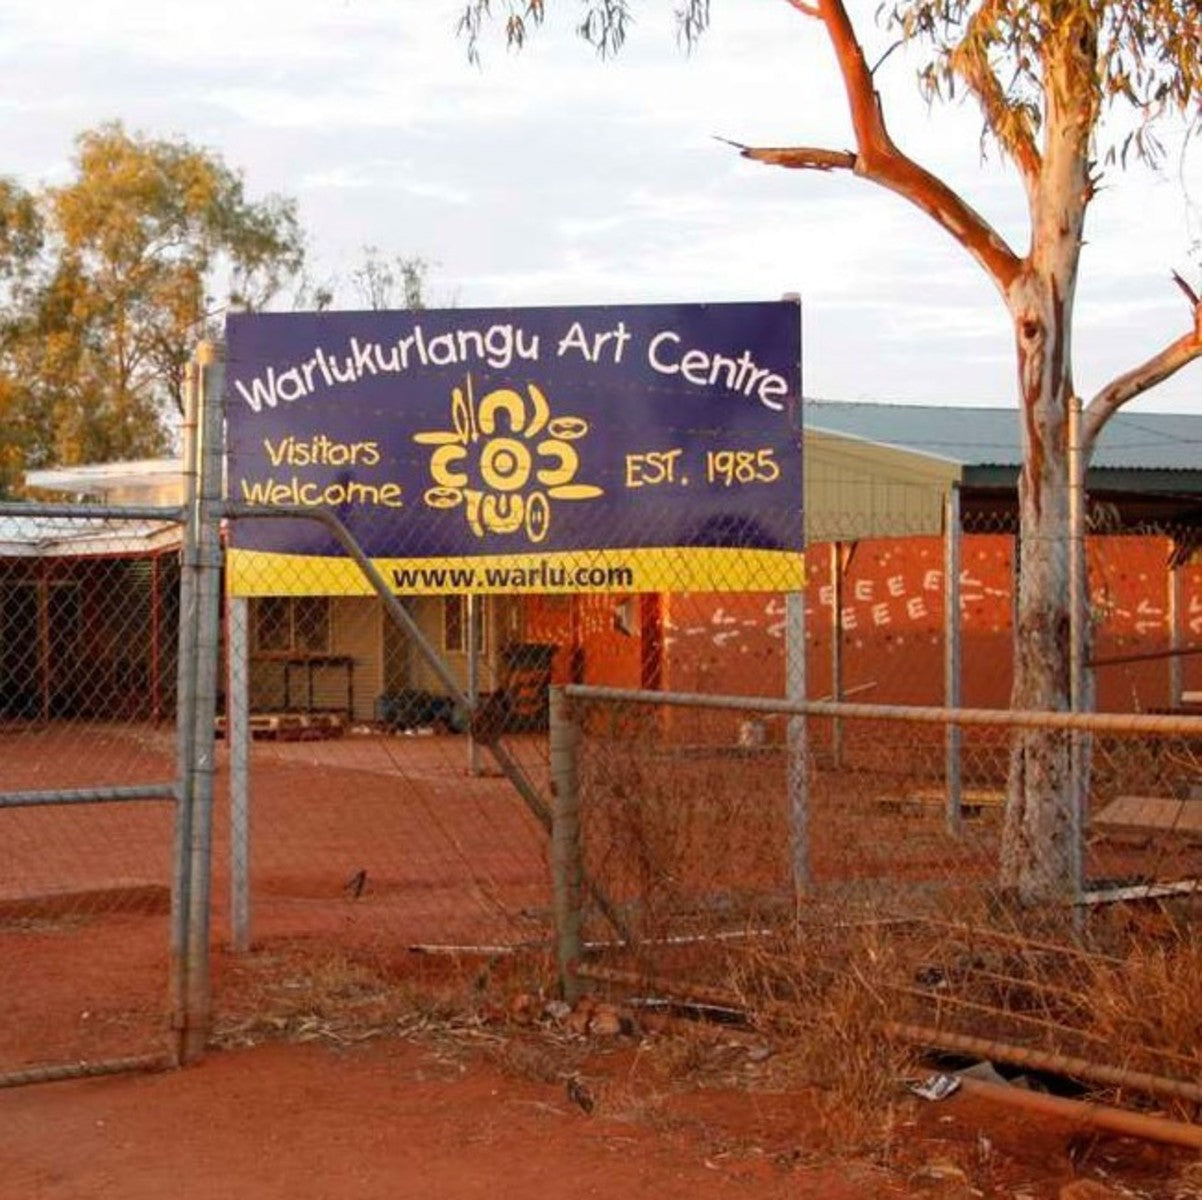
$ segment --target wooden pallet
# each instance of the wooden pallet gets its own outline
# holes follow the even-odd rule
[[[1176,835],[1195,843],[1202,840],[1202,801],[1195,799],[1184,800],[1170,797],[1124,795],[1117,797],[1095,814],[1090,823],[1091,831],[1103,836],[1136,836],[1146,838],[1153,834]]]
[[[346,730],[346,716],[338,712],[282,713],[252,713],[249,718],[249,730],[252,738],[263,740],[321,740],[341,737]],[[226,717],[217,717],[216,732],[219,737],[227,736]]]
[[[878,801],[879,805],[888,811],[911,815],[931,815],[943,811],[946,806],[946,792],[940,787],[913,789],[904,795],[881,796]],[[1005,792],[999,789],[966,787],[961,789],[960,804],[961,815],[967,818],[978,816],[989,810],[1000,810],[1005,804]]]

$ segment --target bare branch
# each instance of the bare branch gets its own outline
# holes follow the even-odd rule
[[[945,183],[900,151],[887,131],[873,77],[842,0],[817,0],[817,8],[831,41],[843,79],[857,144],[857,153],[850,159],[830,152],[794,151],[777,158],[747,155],[777,165],[820,169],[847,168],[864,178],[892,190],[924,211],[953,237],[977,260],[1004,296],[1022,267],[1021,260],[992,226]],[[796,7],[798,0],[787,0]]]
[[[870,69],[870,74],[874,76],[894,52],[905,45],[905,38],[899,38],[894,41],[880,56]]]
[[[822,15],[820,10],[816,5],[806,2],[806,0],[786,0],[793,8],[807,16],[820,19]]]
[[[833,150],[815,147],[744,147],[739,148],[742,157],[762,163],[794,169],[806,169],[824,171],[836,169],[856,170],[857,157],[853,152]]]
[[[1091,453],[1099,433],[1111,416],[1129,401],[1153,388],[1202,355],[1202,305],[1189,286],[1175,274],[1175,279],[1194,299],[1194,328],[1168,345],[1147,361],[1114,379],[1093,397],[1084,410],[1081,428],[1082,447],[1087,457]]]
[[[1200,302],[1198,294],[1178,272],[1173,271],[1171,276],[1174,282],[1182,291],[1190,302],[1191,307],[1197,312]]]

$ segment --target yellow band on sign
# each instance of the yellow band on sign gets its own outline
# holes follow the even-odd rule
[[[696,548],[641,548],[458,558],[382,558],[371,560],[394,593],[405,595],[486,594],[540,594],[581,592],[628,593],[676,591],[793,592],[805,586],[804,556],[796,551],[700,547]],[[375,591],[356,563],[344,557],[304,555],[230,548],[227,557],[227,586],[231,594],[244,596],[325,595],[368,595]]]

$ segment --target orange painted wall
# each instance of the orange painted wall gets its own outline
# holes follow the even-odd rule
[[[844,698],[884,704],[938,704],[943,698],[943,546],[939,538],[868,539],[847,547],[839,617]],[[668,690],[757,695],[783,695],[785,606],[781,595],[696,593],[661,598],[662,687]],[[1160,650],[1169,646],[1167,539],[1114,535],[1090,540],[1089,552],[1096,657]],[[1014,541],[1005,535],[966,535],[961,557],[962,703],[970,707],[1006,707],[1011,683]],[[622,597],[589,596],[570,601],[534,599],[528,608],[527,640],[550,640],[565,647],[556,658],[556,681],[570,678],[573,628],[578,644],[577,673],[584,681],[626,687],[646,685],[647,675],[642,659],[650,638],[635,597],[618,620]],[[831,692],[831,643],[836,624],[830,548],[822,544],[809,549],[806,605],[808,694],[815,699]],[[1169,665],[1163,660],[1098,667],[1098,707],[1110,711],[1147,711],[1169,703]],[[1202,645],[1202,565],[1182,571],[1180,625],[1184,643]],[[1184,690],[1202,690],[1202,654],[1180,659]]]

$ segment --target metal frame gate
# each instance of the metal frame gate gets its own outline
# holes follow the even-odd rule
[[[0,881],[0,953],[8,979],[6,1012],[0,1019],[0,1086],[171,1066],[200,1054],[208,1027],[207,806],[211,806],[220,562],[216,505],[220,496],[220,405],[202,405],[202,391],[221,385],[209,353],[190,372],[184,434],[184,504],[178,507],[0,503],[0,522],[56,521],[111,532],[124,521],[181,523],[175,743],[148,758],[129,748],[141,739],[108,719],[89,725],[58,720],[47,703],[32,721],[0,728],[10,752],[0,755],[0,818],[10,825],[0,836],[8,867]],[[148,869],[159,849],[170,858],[153,884],[104,877],[106,853],[120,871]],[[103,775],[138,763],[144,776],[152,760],[159,774],[147,782],[108,782]],[[50,631],[42,630],[35,653],[43,679],[51,667]],[[170,915],[165,938],[146,929],[145,918],[167,908]],[[84,786],[12,786],[13,782],[82,778]],[[166,803],[170,818],[142,815]],[[196,427],[200,411],[212,413],[206,430]]]

